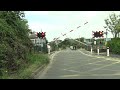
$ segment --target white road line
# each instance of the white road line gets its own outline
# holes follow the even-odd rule
[[[86,54],[79,50],[78,51],[84,55],[91,57],[99,58],[103,58],[107,60],[114,61],[120,61],[120,59],[110,58],[111,57],[107,58],[109,57],[98,56],[94,56]]]

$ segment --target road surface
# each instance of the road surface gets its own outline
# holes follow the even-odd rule
[[[82,50],[74,50],[66,49],[68,50],[63,50],[58,52],[58,53],[54,55],[52,59],[52,63],[43,71],[41,75],[38,75],[37,79],[120,79],[120,61],[119,59],[115,59],[107,57],[103,57],[98,55],[91,55],[90,53],[86,53],[85,51],[81,49]]]

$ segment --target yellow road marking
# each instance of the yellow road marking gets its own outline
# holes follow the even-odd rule
[[[68,75],[63,75],[59,77],[67,78],[72,77],[85,76],[113,76],[120,75],[120,73],[116,73],[112,74],[80,74]]]
[[[80,67],[91,64],[95,64],[99,62],[102,62],[107,61],[105,60],[103,61],[98,61],[91,63],[89,63],[82,65],[77,66],[66,68],[69,69]],[[102,64],[101,63],[101,65],[102,65]],[[69,65],[68,64],[68,66],[69,66]]]
[[[120,73],[120,70],[108,69],[101,69],[103,70],[114,71],[119,71]]]
[[[72,70],[64,69],[64,70],[77,73],[80,73],[80,71]]]
[[[114,64],[120,63],[120,61],[118,62],[117,62],[110,64],[97,68],[87,71],[88,72],[97,70],[110,66]]]
[[[78,50],[79,52],[87,56],[98,58],[103,58],[107,60],[114,61],[120,61],[120,59],[107,57],[101,56],[100,57],[95,55],[93,56],[94,55],[89,55],[82,52],[83,51]]]
[[[70,77],[81,76],[79,74],[75,74],[73,75],[63,75],[59,77]]]
[[[97,68],[95,68],[91,70],[83,72],[72,70],[65,69],[63,70],[74,72],[82,74],[80,73],[86,73],[97,70],[110,66],[114,64],[120,63],[120,61],[118,62],[117,62],[110,64]]]

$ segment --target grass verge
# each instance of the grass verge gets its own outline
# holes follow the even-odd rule
[[[3,73],[3,77],[2,75],[1,79],[30,79],[32,74],[34,73],[32,72],[35,72],[40,66],[41,68],[41,66],[46,64],[46,66],[49,62],[49,58],[47,54],[43,54],[35,53],[37,54],[32,54],[28,55],[28,61],[29,59],[28,63],[27,63],[23,65],[22,64],[18,71],[12,74],[8,74],[7,72]]]

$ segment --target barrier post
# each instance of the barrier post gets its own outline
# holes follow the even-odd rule
[[[107,47],[107,56],[109,56],[109,47]]]
[[[98,46],[97,50],[98,56],[99,54],[99,48]]]

